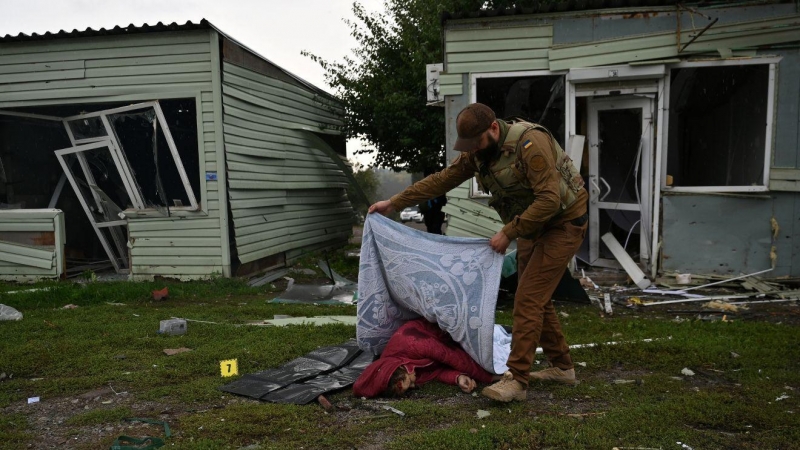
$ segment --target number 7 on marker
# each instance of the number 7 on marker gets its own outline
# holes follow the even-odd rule
[[[231,359],[227,360],[220,361],[220,368],[222,377],[228,377],[238,375],[238,359]]]

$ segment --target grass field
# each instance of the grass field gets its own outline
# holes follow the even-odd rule
[[[355,329],[344,325],[275,327],[243,326],[244,322],[272,318],[276,313],[296,316],[356,314],[356,306],[277,305],[268,303],[286,284],[251,289],[244,281],[220,279],[208,282],[100,283],[47,283],[30,286],[0,285],[0,302],[24,312],[22,322],[0,322],[0,386],[0,448],[108,448],[117,436],[164,436],[160,426],[125,422],[121,419],[140,417],[168,421],[173,433],[166,446],[179,449],[254,448],[360,448],[379,449],[482,448],[686,448],[799,448],[800,338],[797,306],[785,305],[758,320],[729,314],[728,321],[681,320],[661,309],[625,310],[604,317],[595,307],[558,306],[569,343],[623,342],[572,351],[581,385],[573,387],[533,384],[527,401],[504,406],[481,397],[461,393],[454,387],[431,383],[404,399],[384,400],[405,413],[404,417],[385,411],[379,401],[355,399],[349,389],[329,396],[335,410],[326,411],[317,404],[302,406],[261,403],[223,393],[217,389],[231,379],[220,377],[219,360],[237,358],[241,375],[274,367],[324,345],[335,345],[355,336]],[[215,323],[190,322],[185,336],[157,335],[159,321],[175,316]],[[337,271],[354,279],[354,268],[338,258],[332,262]],[[168,286],[170,299],[159,302],[151,300],[150,291]],[[193,351],[167,357],[162,349],[188,347]],[[510,310],[498,311],[498,323],[511,324]],[[6,291],[47,287],[41,291],[10,294]],[[694,376],[681,374],[684,367],[693,370]],[[27,404],[29,397],[40,397],[39,403]],[[478,420],[478,409],[491,413]],[[79,305],[74,309],[61,309],[66,304]]]

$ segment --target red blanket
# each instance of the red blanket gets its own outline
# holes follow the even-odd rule
[[[447,384],[456,385],[458,375],[465,374],[479,382],[489,383],[493,377],[477,363],[444,331],[423,319],[415,319],[405,323],[393,334],[380,358],[371,364],[356,381],[353,389],[354,395],[361,397],[375,397],[386,391],[391,376],[398,367],[405,365],[407,370],[417,372],[416,384],[421,385],[434,379]]]

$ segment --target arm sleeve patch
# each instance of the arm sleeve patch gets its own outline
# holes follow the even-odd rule
[[[537,172],[543,170],[546,166],[546,162],[543,156],[539,155],[535,155],[532,159],[531,164],[531,168],[535,171]]]

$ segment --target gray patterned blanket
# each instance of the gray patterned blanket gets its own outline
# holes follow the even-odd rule
[[[445,329],[486,371],[493,372],[493,340],[495,309],[504,256],[492,251],[486,238],[458,238],[425,233],[397,223],[379,214],[369,214],[365,223],[363,232],[358,281],[358,306],[357,341],[360,348],[379,356],[394,332],[403,322],[421,316]]]

